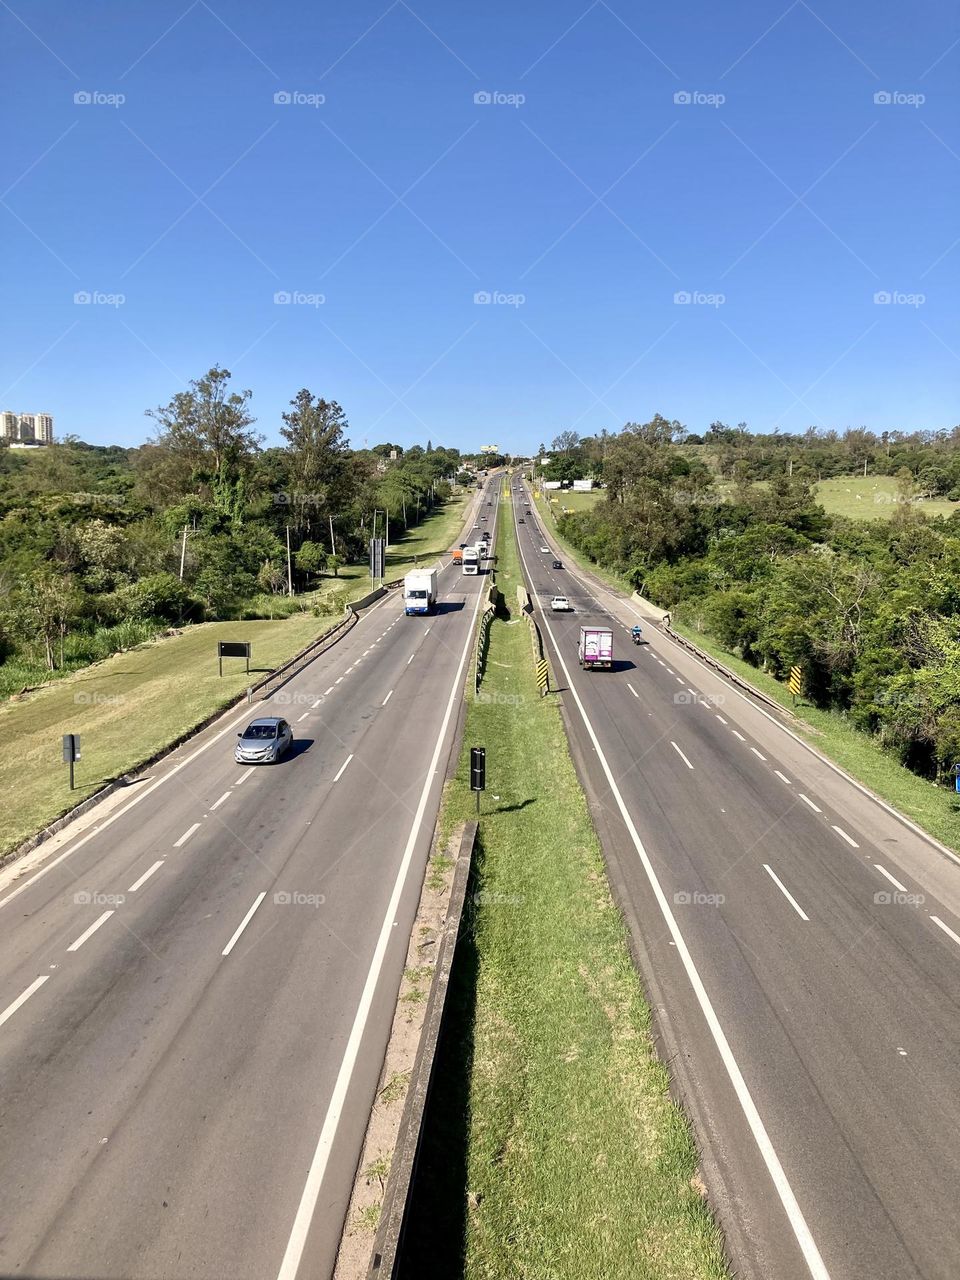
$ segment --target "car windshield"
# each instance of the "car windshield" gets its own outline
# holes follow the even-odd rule
[[[249,740],[266,740],[275,738],[277,735],[277,726],[270,724],[252,724],[244,731],[243,738]]]

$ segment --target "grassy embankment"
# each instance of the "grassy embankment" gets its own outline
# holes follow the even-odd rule
[[[858,519],[888,519],[896,508],[898,482],[894,477],[884,476],[837,477],[821,481],[815,487],[816,499],[828,513]],[[929,516],[948,516],[960,508],[960,503],[937,499],[916,499],[913,504],[915,509]]]
[[[0,815],[0,854],[5,853],[103,785],[105,781],[135,767],[233,699],[237,694],[299,651],[341,617],[342,613],[318,617],[303,612],[284,620],[209,623],[191,627],[180,634],[144,644],[0,705],[0,793],[4,801]],[[251,675],[246,675],[243,659],[224,659],[224,678],[219,677],[215,643],[222,638],[252,642]],[[76,766],[76,789],[70,793],[67,767],[61,760],[61,734],[72,731],[81,734],[82,759]]]
[[[917,776],[900,764],[894,755],[837,713],[818,709],[801,699],[796,707],[785,685],[724,649],[708,636],[674,621],[674,628],[729,667],[759,690],[774,698],[791,711],[800,722],[798,732],[821,752],[883,799],[948,846],[960,850],[960,798],[955,793]],[[609,571],[589,562],[551,527],[551,531],[564,548],[569,559],[588,569],[609,585],[630,595],[630,584]],[[877,504],[876,510],[886,512],[888,518],[893,509],[891,505]],[[855,479],[822,483],[854,485]],[[884,478],[868,478],[866,484],[881,484]],[[891,481],[890,493],[895,491],[895,483]],[[924,504],[925,511],[935,504]],[[958,504],[939,504],[952,508]]]
[[[101,786],[106,780],[132,769],[226,704],[263,673],[280,665],[341,618],[346,600],[359,598],[371,588],[366,566],[349,566],[320,590],[300,599],[300,603],[319,608],[320,617],[301,610],[284,619],[211,623],[185,629],[181,634],[146,643],[57,679],[24,696],[0,704],[0,794],[4,799],[0,821],[0,857]],[[470,492],[462,492],[395,544],[388,557],[388,579],[402,575],[415,558],[432,559],[446,550],[461,526]],[[216,640],[251,640],[255,673],[248,677],[240,659],[225,660],[223,679],[217,675]],[[66,732],[81,733],[82,758],[76,769],[76,789],[70,793],[67,768],[61,761],[61,735]],[[294,603],[277,596],[278,613]]]
[[[516,609],[516,585],[522,582],[507,502],[498,549],[498,582],[513,617],[492,622],[487,672],[479,700],[470,702],[459,769],[447,792],[442,822],[445,831],[475,814],[475,799],[468,789],[469,746],[487,747],[487,780],[474,873],[451,985],[449,1017],[436,1070],[404,1271],[420,1280],[520,1276],[530,1280],[586,1280],[630,1276],[634,1280],[688,1280],[727,1277],[718,1229],[698,1188],[696,1151],[685,1118],[668,1096],[668,1073],[653,1052],[650,1012],[628,950],[625,928],[611,898],[597,838],[573,767],[555,698],[538,697],[528,628]]]

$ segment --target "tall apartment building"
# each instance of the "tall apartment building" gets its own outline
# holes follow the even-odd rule
[[[12,442],[20,442],[40,444],[48,444],[53,442],[53,416],[45,413],[27,414],[20,414],[10,411],[3,411],[0,415],[0,438]]]

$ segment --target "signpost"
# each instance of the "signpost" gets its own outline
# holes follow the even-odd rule
[[[477,801],[477,814],[480,815],[480,794],[485,788],[485,747],[472,747],[470,751],[470,788],[476,793]]]
[[[74,790],[74,762],[81,760],[80,739],[80,734],[66,734],[62,736],[63,754],[63,761],[69,763],[70,783],[70,789]]]
[[[219,641],[218,646],[219,676],[223,675],[222,661],[224,657],[244,657],[246,662],[246,673],[249,674],[250,669],[249,664],[252,646],[250,642],[241,642]]]
[[[371,538],[369,544],[371,577],[374,582],[378,580],[382,581],[384,577],[384,564],[385,560],[384,549],[384,538]]]
[[[794,665],[791,669],[788,683],[788,687],[793,697],[793,704],[796,705],[796,701],[802,690],[802,681],[803,677],[802,668],[798,665]]]

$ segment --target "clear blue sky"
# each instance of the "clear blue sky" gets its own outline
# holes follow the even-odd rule
[[[54,412],[57,430],[97,442],[139,443],[150,431],[143,413],[219,361],[252,391],[261,432],[273,442],[285,403],[303,386],[344,404],[355,445],[383,440],[531,449],[569,426],[586,435],[661,412],[700,432],[715,418],[760,429],[949,427],[960,420],[960,227],[960,11],[942,0],[913,9],[889,0],[812,8],[804,2],[642,6],[585,0],[452,6],[436,0],[355,0],[350,4],[254,3],[16,0],[0,5],[6,135],[0,408]],[[325,96],[325,102],[274,102],[275,94]],[[125,101],[74,102],[74,94],[124,95]],[[925,101],[874,102],[876,94],[923,95]],[[325,301],[274,303],[284,291]],[[75,304],[80,292],[126,299]],[[514,299],[476,304],[481,291]],[[476,103],[478,92],[508,99]]]

